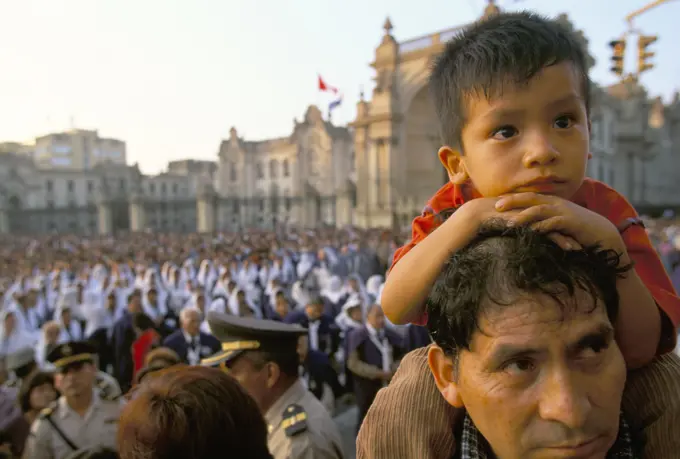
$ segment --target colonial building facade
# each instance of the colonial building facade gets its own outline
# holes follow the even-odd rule
[[[292,132],[288,137],[259,141],[249,141],[241,138],[235,128],[231,129],[230,138],[222,141],[219,151],[219,162],[217,176],[218,209],[216,218],[218,227],[234,229],[241,227],[272,227],[278,224],[312,227],[319,225],[347,225],[351,223],[356,197],[354,178],[353,138],[349,128],[335,126],[324,120],[320,111],[316,106],[309,106],[302,121],[295,120]]]
[[[376,70],[375,87],[370,100],[359,100],[356,117],[353,121],[357,178],[357,201],[354,223],[361,227],[404,227],[421,211],[428,198],[448,180],[438,160],[436,152],[440,144],[434,108],[426,88],[433,58],[442,51],[445,43],[459,32],[459,27],[400,42],[392,35],[393,26],[388,18],[384,26],[384,34],[371,65]],[[668,106],[659,99],[650,99],[643,87],[632,79],[608,88],[592,87],[592,158],[588,167],[588,175],[615,187],[642,212],[657,212],[666,207],[680,207],[680,102],[677,94]],[[490,1],[484,15],[497,14],[498,8]],[[563,14],[559,19],[573,28],[567,17]]]
[[[234,127],[218,147],[217,161],[182,160],[169,163],[167,172],[154,176],[144,176],[136,165],[125,165],[125,143],[116,140],[99,138],[96,131],[78,131],[39,137],[33,146],[14,143],[0,144],[0,231],[24,234],[51,232],[96,233],[107,234],[118,231],[189,231],[240,230],[253,227],[270,228],[283,224],[303,227],[356,225],[362,227],[404,227],[420,212],[428,198],[448,179],[436,155],[440,142],[434,109],[426,88],[432,60],[458,31],[458,27],[399,42],[392,34],[393,27],[388,18],[374,59],[375,85],[369,100],[359,100],[355,120],[348,126],[336,126],[324,120],[318,107],[309,106],[302,120],[295,120],[289,136],[259,141],[243,139]],[[639,82],[629,79],[609,88],[593,87],[591,97],[592,141],[588,175],[611,185],[628,198],[642,212],[656,213],[666,208],[680,208],[680,98],[677,94],[669,104],[650,98]],[[484,15],[497,14],[498,8],[490,1]],[[63,158],[68,152],[74,159],[67,165]],[[559,19],[571,26],[566,15]]]

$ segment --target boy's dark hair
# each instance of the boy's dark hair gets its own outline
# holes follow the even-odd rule
[[[536,232],[527,227],[508,227],[507,222],[494,220],[486,223],[468,246],[455,253],[446,264],[435,283],[426,303],[428,315],[427,327],[433,339],[446,353],[454,355],[463,348],[468,350],[473,335],[478,329],[478,319],[485,309],[508,307],[521,295],[535,293],[546,295],[554,299],[564,308],[575,307],[565,301],[566,297],[573,297],[578,290],[585,290],[592,297],[594,309],[598,300],[602,301],[610,321],[614,324],[618,312],[619,298],[616,281],[629,270],[633,265],[621,266],[619,254],[612,250],[602,249],[597,246],[586,247],[582,250],[565,251],[545,235]]]
[[[579,36],[561,23],[530,12],[496,14],[472,24],[447,43],[445,50],[435,61],[429,81],[429,87],[439,120],[442,143],[463,150],[461,135],[466,116],[464,100],[467,95],[476,94],[489,98],[502,92],[504,84],[525,84],[543,68],[563,62],[571,62],[581,78],[582,94],[588,114],[590,105],[589,101],[590,81],[588,77],[588,55]]]

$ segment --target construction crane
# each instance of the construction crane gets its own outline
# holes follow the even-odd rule
[[[629,28],[632,33],[633,30],[633,19],[654,8],[666,3],[673,1],[674,0],[655,0],[635,11],[626,16],[625,19],[627,21]]]

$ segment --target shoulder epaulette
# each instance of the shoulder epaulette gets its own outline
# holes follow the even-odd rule
[[[307,415],[303,407],[297,404],[290,404],[285,410],[283,414],[283,420],[281,425],[287,437],[292,437],[306,431],[308,427],[307,422]]]

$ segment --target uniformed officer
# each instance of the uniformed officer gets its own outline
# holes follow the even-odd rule
[[[304,385],[298,376],[299,357],[297,350],[299,336],[306,335],[308,331],[303,327],[274,321],[233,316],[212,311],[208,315],[208,322],[213,333],[222,343],[222,351],[202,361],[203,365],[218,366],[233,375],[258,403],[268,425],[268,447],[275,459],[343,459],[340,433],[327,410]]]
[[[121,400],[112,401],[102,398],[95,386],[97,371],[95,363],[96,348],[87,342],[70,342],[59,345],[48,354],[47,359],[56,368],[55,383],[62,395],[56,402],[42,412],[34,423],[26,445],[26,457],[33,459],[63,459],[79,449],[100,446],[115,448],[118,420],[122,406]]]

